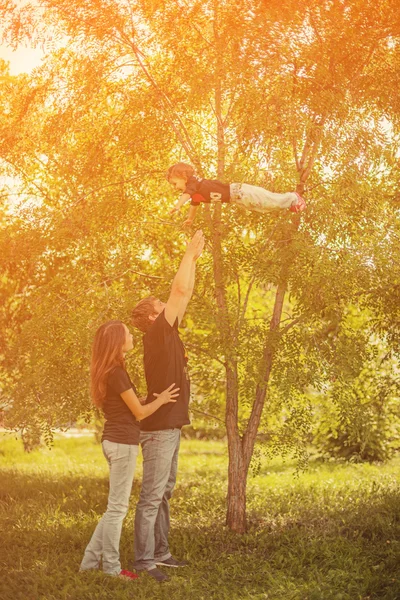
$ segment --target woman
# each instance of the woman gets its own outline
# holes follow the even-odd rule
[[[132,334],[121,321],[113,320],[102,325],[96,332],[92,349],[91,368],[91,394],[94,404],[104,411],[105,423],[102,438],[102,448],[110,470],[109,492],[107,509],[98,524],[86,549],[80,570],[99,569],[101,558],[103,570],[107,574],[136,579],[138,575],[126,570],[121,570],[119,555],[119,547],[122,525],[128,509],[138,450],[140,429],[139,421],[150,415],[163,405],[170,402],[175,402],[180,388],[174,388],[175,383],[159,394],[153,394],[158,398],[150,404],[142,405],[138,398],[136,390],[125,368],[124,358],[126,353],[133,348]]]

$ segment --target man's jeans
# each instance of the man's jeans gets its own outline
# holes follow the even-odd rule
[[[168,429],[151,432],[141,432],[140,441],[142,447],[143,461],[143,481],[135,518],[135,561],[134,566],[136,570],[149,570],[156,567],[155,563],[171,557],[168,544],[168,536],[170,524],[169,513],[169,503],[176,480],[181,431],[177,429]]]
[[[99,568],[101,557],[103,560],[103,571],[109,574],[116,575],[120,573],[121,567],[119,556],[119,548],[122,524],[128,510],[132,485],[138,452],[138,445],[132,445],[116,443],[105,440],[102,443],[103,452],[109,465],[110,471],[109,493],[107,509],[97,526],[87,547],[79,570],[95,569]]]

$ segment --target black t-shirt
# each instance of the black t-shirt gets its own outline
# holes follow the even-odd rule
[[[102,436],[102,440],[125,444],[138,445],[140,434],[140,427],[138,422],[120,395],[122,393],[132,388],[136,395],[137,394],[135,386],[133,385],[127,372],[121,367],[117,365],[110,373],[107,380],[106,397],[103,406],[104,415],[106,419]]]
[[[179,428],[190,423],[188,411],[190,392],[190,386],[185,349],[178,332],[178,318],[172,327],[166,319],[164,310],[157,318],[143,337],[144,351],[144,362],[148,393],[146,404],[156,400],[154,393],[160,393],[173,383],[180,388],[176,403],[169,403],[162,406],[154,413],[141,421],[141,430],[146,431],[152,431]]]
[[[192,198],[194,194],[199,194],[204,198],[204,202],[208,203],[215,202],[230,202],[230,188],[229,184],[225,184],[217,180],[210,180],[197,178],[196,176],[192,176],[188,179],[184,193],[188,193]],[[194,198],[193,198],[190,205],[198,206],[201,202]]]

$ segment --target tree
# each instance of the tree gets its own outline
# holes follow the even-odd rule
[[[277,403],[286,418],[282,432],[286,445],[304,445],[312,418],[307,390],[312,386],[320,388],[346,372],[356,379],[369,355],[370,331],[354,333],[346,318],[349,304],[375,313],[377,321],[367,322],[398,340],[399,322],[395,298],[398,291],[398,204],[393,203],[398,187],[398,161],[392,147],[398,131],[398,100],[392,91],[397,72],[399,17],[389,2],[346,1],[268,2],[241,0],[234,5],[226,0],[113,2],[46,0],[40,21],[70,39],[66,48],[55,53],[31,80],[16,83],[13,102],[25,107],[33,122],[34,139],[16,122],[6,124],[2,156],[23,179],[24,193],[31,194],[40,181],[40,210],[45,217],[58,210],[60,216],[52,220],[44,246],[41,225],[37,226],[39,274],[34,274],[34,305],[29,305],[32,338],[44,316],[34,307],[48,285],[50,299],[61,294],[72,315],[80,315],[78,356],[88,340],[82,333],[87,315],[100,313],[106,297],[97,292],[88,306],[85,291],[113,279],[112,309],[134,280],[144,292],[150,281],[125,269],[162,278],[155,292],[165,291],[183,240],[165,220],[166,208],[160,204],[158,180],[169,163],[181,157],[193,163],[200,174],[215,175],[228,181],[246,181],[277,190],[307,187],[309,206],[304,218],[275,215],[263,217],[217,205],[203,215],[211,252],[198,281],[203,297],[193,304],[193,328],[187,336],[199,359],[195,367],[203,389],[212,388],[215,380],[225,388],[225,415],[229,452],[227,524],[240,533],[246,528],[246,480],[260,426],[269,421],[264,407]],[[125,226],[116,226],[116,219],[131,219],[135,242],[127,241]],[[9,10],[10,34],[17,40],[15,25],[17,15]],[[66,288],[65,282],[81,290],[78,303]],[[78,412],[84,398],[71,388],[77,400],[70,414]],[[131,255],[152,253],[150,263]],[[18,145],[6,140],[17,131]],[[50,344],[42,365],[49,365]],[[80,267],[74,276],[71,261]],[[43,166],[39,154],[47,156]]]

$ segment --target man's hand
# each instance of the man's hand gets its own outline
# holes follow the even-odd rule
[[[202,230],[198,230],[194,235],[188,245],[186,252],[188,255],[192,257],[195,262],[201,254],[205,244],[205,239]]]

